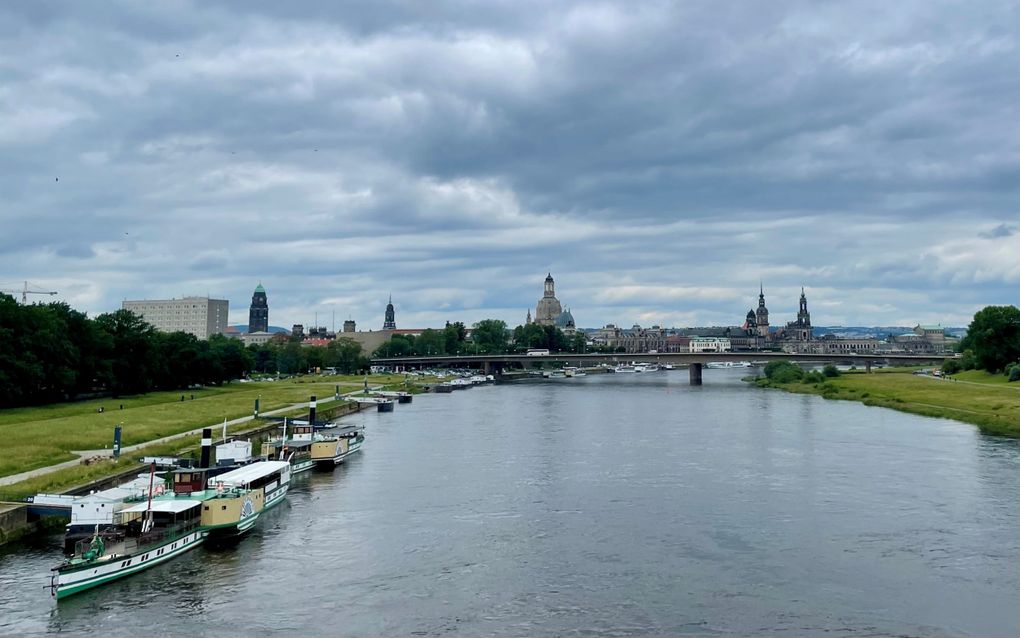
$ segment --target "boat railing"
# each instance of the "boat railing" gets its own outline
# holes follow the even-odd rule
[[[155,528],[139,535],[136,540],[136,545],[135,549],[141,549],[156,544],[162,544],[165,540],[183,536],[199,528],[200,524],[200,520],[196,519],[191,521],[175,523],[164,527]]]
[[[105,530],[96,535],[80,540],[76,543],[74,558],[81,560],[95,560],[103,556],[116,557],[122,555],[136,553],[154,545],[161,544],[167,540],[185,535],[199,528],[201,524],[199,520],[181,522],[155,528],[151,530],[132,534],[133,529],[115,528]],[[102,542],[97,546],[103,548],[101,552],[95,552],[97,538]]]

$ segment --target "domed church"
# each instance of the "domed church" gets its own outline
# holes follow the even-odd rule
[[[560,302],[555,295],[555,284],[550,272],[545,279],[543,297],[538,301],[534,318],[534,323],[545,326],[556,326],[565,332],[572,333],[576,327],[573,316],[568,310],[564,312]]]
[[[538,301],[534,318],[534,322],[540,325],[555,325],[556,320],[562,312],[562,308],[560,302],[555,296],[555,286],[553,278],[549,272],[545,280],[543,297]]]

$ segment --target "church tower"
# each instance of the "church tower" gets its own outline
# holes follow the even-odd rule
[[[534,318],[534,323],[545,326],[552,326],[556,324],[556,320],[562,313],[562,308],[560,302],[555,296],[555,288],[554,281],[550,272],[546,278],[544,284],[544,293],[542,298],[538,301]]]
[[[769,333],[768,310],[765,304],[765,300],[763,292],[763,285],[760,284],[760,291],[758,307],[756,311],[756,320],[758,335],[760,336],[767,337]]]
[[[797,317],[798,324],[802,327],[811,327],[810,316],[807,307],[806,297],[803,286],[800,300],[799,311]]]
[[[396,330],[395,319],[395,314],[394,307],[392,303],[392,295],[390,295],[388,303],[385,312],[383,328],[385,330]]]
[[[253,294],[249,312],[248,333],[261,332],[268,332],[268,308],[267,295],[260,281]]]
[[[798,336],[802,341],[808,341],[812,339],[813,333],[810,320],[810,315],[807,306],[806,296],[803,287],[802,287],[796,324],[797,328]]]

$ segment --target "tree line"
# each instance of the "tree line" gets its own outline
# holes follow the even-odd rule
[[[217,385],[247,376],[252,372],[292,374],[305,372],[310,369],[331,367],[342,373],[354,373],[367,370],[370,365],[359,344],[349,339],[339,339],[325,347],[303,347],[298,339],[245,347],[241,341],[216,334],[204,341],[186,332],[160,332],[131,311],[119,310],[92,318],[64,303],[21,305],[11,296],[0,293],[0,408],[37,405],[97,395],[134,395],[156,390],[174,390],[196,385]]]
[[[13,297],[0,294],[0,407],[26,406],[68,400],[97,393],[120,395],[138,394],[158,389],[179,389],[195,384],[217,384],[243,375],[251,368],[252,356],[241,343],[219,335],[205,341],[183,332],[164,333],[157,331],[132,312],[121,310],[91,318],[63,303],[20,305]]]
[[[341,374],[353,374],[365,372],[370,368],[370,361],[362,353],[362,346],[350,338],[340,337],[325,346],[315,346],[303,345],[298,337],[285,338],[282,334],[279,340],[260,345],[252,345],[247,348],[253,359],[251,369],[254,373],[277,374],[295,374],[330,368]]]
[[[450,323],[442,330],[427,329],[418,335],[393,335],[390,340],[380,346],[374,351],[373,356],[383,358],[410,356],[450,356],[468,354],[503,354],[520,353],[532,348],[543,348],[555,352],[583,353],[592,351],[586,343],[586,336],[582,333],[568,335],[555,326],[544,326],[533,323],[509,329],[505,321],[495,319],[485,319],[473,324],[469,335],[465,325],[460,322]]]

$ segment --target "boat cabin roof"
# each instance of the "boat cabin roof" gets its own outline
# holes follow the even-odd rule
[[[186,499],[159,499],[151,501],[151,508],[148,502],[139,503],[131,507],[121,510],[121,513],[136,513],[148,511],[170,513],[179,513],[195,507],[201,507],[201,501]]]
[[[260,461],[213,477],[209,479],[210,486],[216,483],[222,483],[229,486],[244,485],[289,467],[289,463],[285,461]]]

